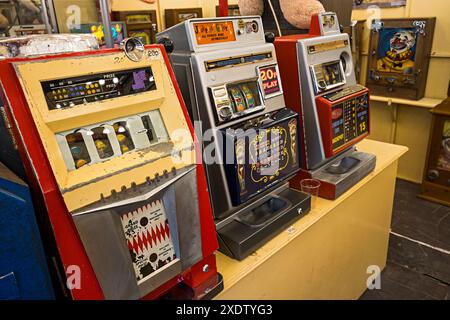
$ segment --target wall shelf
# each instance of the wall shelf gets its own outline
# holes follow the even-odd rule
[[[387,97],[381,96],[376,96],[374,95],[370,97],[372,101],[383,102],[384,102],[390,105],[393,104],[411,106],[429,109],[433,109],[434,108],[441,103],[444,99],[426,98],[424,98],[420,100],[413,100],[394,98]]]

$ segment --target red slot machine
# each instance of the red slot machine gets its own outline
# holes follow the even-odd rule
[[[41,213],[47,220],[56,245],[55,254],[68,279],[70,297],[74,299],[148,299],[183,292],[183,298],[199,299],[212,297],[223,288],[221,277],[217,272],[215,254],[218,245],[204,172],[194,131],[169,62],[164,49],[160,45],[144,46],[137,39],[127,39],[123,44],[123,50],[116,49],[22,58],[10,58],[0,62],[1,93],[9,126],[13,134],[10,138],[18,149],[35,197],[42,199]]]
[[[373,155],[357,151],[356,144],[368,136],[370,131],[369,89],[357,84],[348,34],[341,33],[336,13],[326,12],[313,17],[309,34],[287,36],[276,38],[275,44],[287,105],[300,114],[303,120],[302,145],[302,171],[291,182],[291,186],[300,190],[302,180],[311,178],[321,181],[320,196],[329,199],[336,199],[355,184],[374,170],[377,158]]]

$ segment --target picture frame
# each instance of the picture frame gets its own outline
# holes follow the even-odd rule
[[[229,5],[228,8],[228,16],[241,16],[240,12],[239,5],[235,4],[236,5]],[[216,6],[216,17],[219,17],[220,15],[220,6]]]
[[[376,95],[413,100],[419,100],[423,98],[425,94],[431,52],[433,41],[436,22],[436,18],[408,18],[406,19],[385,19],[372,21],[370,41],[369,48],[368,65],[366,77],[366,85],[371,91],[372,95]]]
[[[165,9],[165,27],[168,28],[173,26],[186,20],[196,18],[202,18],[203,16],[203,9],[201,8],[181,8],[179,9]]]
[[[157,19],[157,12],[154,10],[144,11],[121,11],[113,12],[114,19],[118,21],[123,21],[126,25],[129,37],[134,37],[138,38],[142,41],[144,45],[156,43],[156,35],[159,29]]]
[[[362,56],[363,50],[362,46],[363,36],[366,26],[366,20],[353,20],[351,25],[349,34],[350,36],[350,40],[352,53],[353,63],[354,63],[355,75],[358,82],[364,80],[361,79],[362,71]]]
[[[450,98],[447,99],[431,111],[433,114],[432,127],[430,137],[428,153],[428,158],[426,164],[425,172],[419,197],[445,205],[450,206],[450,119]]]

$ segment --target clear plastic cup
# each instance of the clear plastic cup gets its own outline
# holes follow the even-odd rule
[[[311,201],[313,207],[316,203],[317,198],[318,198],[321,185],[320,181],[313,179],[306,179],[301,181],[301,189],[303,193],[310,194],[312,197]]]

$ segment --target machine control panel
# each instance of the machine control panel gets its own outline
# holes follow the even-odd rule
[[[151,67],[145,67],[136,69],[90,75],[73,78],[45,81],[41,83],[45,95],[49,110],[61,109],[66,108],[73,107],[77,105],[100,101],[116,97],[129,95],[156,90],[156,84]]]
[[[369,93],[367,89],[359,85],[348,88],[332,95],[317,98],[318,111],[321,124],[322,134],[325,144],[329,147],[325,149],[328,157],[338,153],[349,146],[354,144],[369,134]]]

